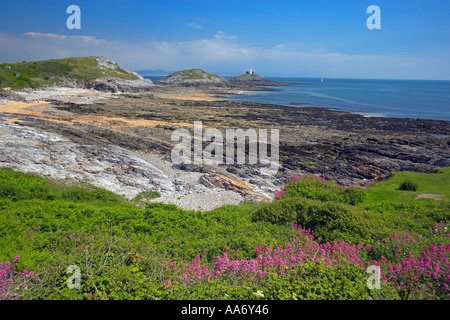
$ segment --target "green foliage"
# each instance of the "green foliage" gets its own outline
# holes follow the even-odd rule
[[[290,229],[286,227],[274,226],[269,223],[253,223],[251,219],[251,212],[255,209],[255,205],[251,203],[243,206],[224,206],[209,212],[193,211],[185,211],[175,206],[152,202],[147,205],[146,216],[147,222],[155,232],[159,248],[176,253],[181,256],[192,258],[198,253],[204,250],[208,260],[214,259],[228,247],[244,256],[252,257],[256,246],[261,243],[277,241],[282,242],[290,236]]]
[[[155,199],[160,197],[161,196],[159,192],[152,190],[148,190],[150,191],[145,191],[138,194],[133,200],[134,203],[144,203],[149,200],[147,199]]]
[[[364,205],[365,210],[372,221],[378,221],[380,225],[377,233],[385,235],[395,233],[402,234],[405,232],[426,233],[428,229],[433,227],[437,222],[450,222],[450,202],[446,201],[437,201],[429,199],[412,202],[394,202],[382,201],[375,203]]]
[[[268,279],[265,279],[262,291],[265,298],[270,299],[293,300],[367,300],[369,296],[373,299],[377,299],[379,297],[377,290],[369,290],[366,285],[367,279],[367,274],[363,268],[358,268],[350,264],[344,263],[335,268],[319,262],[304,264],[300,266],[291,267],[282,275],[271,273]],[[383,295],[392,295],[392,289],[384,286],[383,291]]]
[[[292,180],[275,196],[279,198],[271,203],[267,203],[253,213],[253,221],[266,221],[277,224],[287,225],[294,223],[313,230],[315,235],[326,241],[347,241],[372,243],[374,238],[379,239],[395,233],[402,234],[409,232],[425,233],[437,223],[450,221],[450,202],[446,201],[438,202],[429,198],[411,202],[381,201],[374,202],[366,200],[368,195],[372,196],[374,192],[381,194],[380,189],[384,187],[383,184],[372,184],[368,189],[362,188],[343,188],[333,183],[317,177],[304,176]],[[409,173],[400,173],[403,177]],[[354,207],[359,204],[359,208]]]
[[[302,197],[314,200],[327,201],[333,201],[353,205],[360,203],[365,199],[365,189],[356,187],[347,188],[341,187],[333,182],[327,181],[322,178],[313,176],[302,176],[302,177],[291,181],[286,185],[285,185],[280,197]]]
[[[137,234],[148,233],[152,244],[158,243],[158,248],[190,258],[205,248],[207,249],[207,256],[212,259],[228,247],[246,255],[253,255],[255,246],[264,242],[282,242],[291,234],[288,227],[273,226],[269,223],[252,223],[251,214],[258,205],[250,203],[240,206],[226,206],[207,212],[182,210],[174,205],[150,202],[144,210],[107,191],[89,186],[79,187],[57,185],[41,178],[2,168],[0,172],[0,222],[0,236],[5,237],[19,234],[29,228],[41,227],[43,231],[53,233],[58,231],[75,232],[111,232],[115,235],[131,232]]]
[[[344,203],[351,205],[356,205],[362,202],[363,202],[366,197],[366,193],[365,189],[359,188],[347,188],[340,192],[342,193],[341,194],[342,198],[341,202]]]
[[[273,223],[289,224],[293,223],[314,231],[314,235],[321,238],[324,241],[338,241],[343,240],[347,241],[358,242],[364,239],[369,240],[371,235],[364,224],[362,216],[362,210],[357,208],[334,202],[324,202],[316,200],[311,200],[299,197],[289,197],[287,198],[278,200],[271,203],[267,203],[254,212],[253,217],[254,221],[267,221]]]
[[[418,190],[417,189],[417,184],[409,180],[405,180],[407,181],[403,181],[400,185],[399,190],[414,191]]]
[[[363,268],[344,262],[335,267],[330,266],[320,261],[285,268],[283,274],[271,272],[264,278],[258,276],[248,277],[237,276],[213,278],[205,281],[184,282],[177,270],[168,268],[169,256],[146,246],[148,240],[145,235],[139,239],[132,237],[118,237],[106,234],[102,236],[86,236],[79,241],[74,237],[65,241],[63,251],[52,253],[51,258],[40,266],[40,277],[30,284],[24,299],[116,300],[133,299],[185,299],[189,300],[206,299],[224,299],[253,300],[257,299],[282,300],[321,300],[326,299],[343,300],[388,299],[396,298],[394,290],[387,283],[382,283],[381,290],[369,290],[366,284],[368,275]],[[70,275],[66,270],[71,264],[80,268],[81,276],[79,290],[69,289],[67,285]]]
[[[73,70],[73,66],[72,66],[61,61],[46,61],[35,65],[37,75],[42,76],[63,76],[68,74]]]
[[[290,224],[295,223],[311,229],[315,238],[321,238],[321,243],[329,241],[371,244],[371,249],[362,255],[365,260],[386,258],[392,260],[408,257],[409,251],[418,257],[424,245],[448,244],[448,235],[435,231],[437,222],[450,222],[450,202],[427,199],[416,201],[363,201],[349,191],[358,189],[318,187],[310,192],[299,185],[290,190],[298,193],[261,205],[249,202],[238,206],[227,205],[210,211],[184,210],[174,205],[150,202],[143,208],[112,193],[87,184],[75,185],[65,184],[0,167],[0,262],[10,261],[17,253],[21,256],[19,269],[27,268],[40,275],[29,282],[24,299],[294,299],[399,299],[398,293],[389,285],[383,282],[380,292],[367,289],[366,283],[368,276],[363,267],[346,261],[334,266],[325,265],[322,260],[288,267],[281,274],[271,271],[265,276],[220,276],[204,281],[185,281],[180,270],[168,267],[174,260],[181,266],[200,254],[204,255],[202,262],[212,267],[216,257],[228,249],[238,259],[256,259],[258,254],[255,248],[261,244],[275,248],[278,243],[282,248],[292,236]],[[75,290],[67,288],[67,269],[71,264],[81,268],[81,289]],[[394,235],[414,234],[413,238],[398,251],[391,250],[397,243]],[[425,297],[444,299],[445,293]],[[150,198],[154,193],[142,195]],[[366,192],[371,193],[372,185]],[[374,188],[384,187],[376,184]]]
[[[14,171],[8,168],[0,168],[0,198],[9,199],[14,202],[22,200],[40,199],[47,200],[60,200],[78,202],[91,202],[92,205],[95,202],[102,205],[109,204],[124,203],[124,198],[111,192],[84,183],[83,187],[79,186],[64,186],[58,183],[35,176]]]

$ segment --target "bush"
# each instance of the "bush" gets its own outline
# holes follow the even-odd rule
[[[339,203],[333,202],[325,202],[296,197],[278,200],[267,204],[254,212],[252,217],[254,221],[265,221],[273,223],[286,224],[295,224],[300,225],[304,228],[313,230],[316,237],[320,237],[325,241],[337,241],[341,240],[350,241],[359,241],[362,239],[368,239],[369,235],[361,219],[362,213],[360,209]]]
[[[145,191],[138,194],[133,200],[133,202],[138,203],[142,201],[145,201],[149,199],[155,199],[161,197],[160,193],[156,191],[152,190],[148,191]]]
[[[324,178],[311,175],[306,176],[300,176],[289,179],[287,184],[275,194],[275,199],[290,197],[302,197],[314,200],[327,201],[333,201],[353,205],[360,203],[365,199],[365,189],[358,187],[348,187],[340,186],[330,181],[326,181]]]
[[[25,268],[23,271],[19,272],[16,267],[20,258],[20,254],[14,257],[12,262],[7,261],[4,263],[0,263],[0,300],[11,300],[20,299],[22,295],[26,292],[26,286],[24,286],[28,279],[35,274],[32,272],[28,272]]]
[[[407,181],[402,182],[399,188],[399,190],[414,191],[418,190],[417,189],[417,184],[409,180],[405,180]]]
[[[342,200],[341,202],[351,205],[356,205],[364,201],[366,194],[364,190],[365,189],[357,188],[346,188],[342,190],[340,190],[340,192],[342,196]]]
[[[321,300],[325,299],[336,300],[366,300],[370,296],[376,299],[376,293],[369,290],[366,284],[367,278],[367,274],[363,268],[353,264],[343,263],[337,267],[333,267],[319,263],[309,263],[298,266],[291,267],[282,276],[272,273],[265,280],[265,287],[271,290],[264,290],[264,296],[269,299],[296,300]]]

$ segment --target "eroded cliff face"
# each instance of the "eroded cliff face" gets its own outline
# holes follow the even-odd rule
[[[89,81],[86,81],[84,88],[89,89],[93,89],[104,92],[111,92],[115,93],[120,92],[131,92],[150,91],[154,85],[152,81],[148,79],[126,80],[117,78],[106,77]]]

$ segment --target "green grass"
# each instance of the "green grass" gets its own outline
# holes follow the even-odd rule
[[[46,201],[54,201],[59,200],[82,204],[84,203],[99,208],[107,206],[126,205],[131,206],[125,198],[106,190],[93,186],[86,182],[78,183],[80,184],[67,183],[50,179],[45,179],[38,176],[15,171],[9,168],[0,168],[0,199],[16,203],[26,200],[38,199]]]
[[[450,167],[438,169],[443,173],[400,172],[395,172],[394,176],[380,184],[374,184],[368,189],[366,199],[363,204],[363,205],[376,203],[382,201],[393,201],[397,202],[414,201],[423,201],[421,200],[414,200],[416,196],[422,193],[431,194],[440,194],[444,200],[450,200]],[[417,184],[418,187],[416,191],[411,191],[399,190],[400,184],[406,180],[409,180]]]

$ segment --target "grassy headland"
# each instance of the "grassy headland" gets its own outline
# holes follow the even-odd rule
[[[133,80],[139,78],[134,74],[123,69],[117,64],[110,65],[101,63],[97,57],[71,57],[63,59],[51,59],[49,60],[11,63],[6,63],[0,64],[0,88],[9,87],[13,89],[36,88],[46,85],[58,84],[65,79],[73,79],[77,81],[84,79],[95,79],[105,77],[114,77],[129,80]]]

